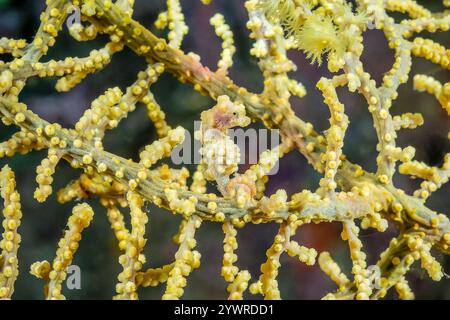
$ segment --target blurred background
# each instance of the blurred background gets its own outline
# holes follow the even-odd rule
[[[23,204],[22,243],[19,252],[20,274],[14,295],[15,299],[39,299],[43,297],[43,281],[29,275],[29,267],[35,261],[54,258],[57,242],[61,236],[74,203],[63,205],[57,203],[54,195],[43,205],[33,199],[35,184],[35,169],[46,153],[42,151],[0,160],[1,167],[7,163],[15,170]],[[203,6],[199,0],[183,0],[182,4],[190,32],[183,44],[183,49],[200,55],[204,64],[214,70],[220,55],[220,43],[208,21],[217,12],[222,12],[234,33],[237,50],[231,76],[236,83],[258,93],[262,88],[262,77],[255,59],[248,54],[252,44],[245,25],[248,18],[242,0],[213,0],[211,5]],[[57,122],[67,127],[73,126],[93,99],[112,86],[120,86],[122,90],[133,83],[138,72],[145,69],[145,61],[126,49],[114,57],[111,64],[102,71],[89,77],[69,93],[59,93],[54,90],[55,78],[31,79],[20,97],[31,109],[50,122]],[[96,212],[92,225],[83,233],[83,239],[73,262],[82,269],[81,290],[62,290],[68,299],[110,299],[115,293],[116,278],[121,269],[118,261],[119,251],[104,210],[95,199],[88,200]],[[432,165],[441,165],[444,154],[450,151],[449,141],[446,137],[450,129],[448,116],[431,95],[413,92],[411,80],[400,88],[399,95],[391,111],[396,115],[408,112],[422,112],[426,123],[418,129],[399,131],[398,146],[413,145],[417,150],[417,159]],[[189,277],[184,299],[222,299],[226,297],[226,284],[220,276],[223,236],[220,225],[205,222],[197,233],[198,249],[202,255],[202,267]],[[342,89],[339,94],[351,121],[346,137],[344,151],[350,160],[359,164],[369,171],[375,170],[376,146],[377,141],[370,114],[361,96]],[[197,93],[189,86],[182,84],[166,73],[151,89],[166,113],[169,125],[181,125],[191,131],[201,111],[212,106],[212,100]],[[282,297],[286,299],[319,299],[336,287],[317,266],[309,267],[284,254],[279,279]],[[290,56],[299,68],[292,76],[307,86],[307,97],[291,99],[295,112],[321,131],[328,128],[328,110],[315,86],[320,77],[328,74],[325,67],[309,64],[302,52],[292,51]],[[124,157],[137,159],[141,147],[155,140],[155,129],[146,116],[145,107],[141,106],[116,129],[106,135],[105,148]],[[176,249],[170,238],[176,233],[180,218],[152,205],[146,205],[150,220],[147,229],[148,243],[145,253],[147,257],[147,267],[157,267],[171,262]],[[39,25],[39,16],[44,8],[44,0],[0,0],[0,36],[31,40]],[[328,250],[349,276],[351,267],[347,245],[340,239],[341,225],[337,223],[301,226],[295,238],[302,245],[313,247],[319,251]],[[316,190],[320,178],[298,152],[293,152],[281,160],[279,174],[271,177],[266,194],[271,194],[281,187],[291,194],[306,188]],[[276,225],[245,226],[239,233],[238,265],[251,271],[253,278],[259,277],[259,265],[265,261],[265,251],[271,244],[276,231]],[[364,66],[378,83],[393,63],[393,52],[388,47],[382,32],[370,29],[364,35]],[[450,299],[449,277],[435,284],[416,263],[407,277],[418,299]],[[65,26],[55,45],[43,61],[71,56],[86,56],[93,49],[101,48],[108,38],[100,36],[94,41],[78,43],[70,37]],[[369,264],[373,264],[397,231],[393,225],[383,234],[370,229],[362,232],[362,237]],[[153,23],[159,13],[166,8],[164,0],[148,1],[137,0],[135,18],[162,37],[165,33],[154,29]],[[431,75],[444,82],[449,80],[448,72],[422,59],[413,59],[413,72]],[[449,184],[430,197],[429,206],[439,212],[449,214]],[[65,163],[60,163],[55,176],[54,190],[58,190],[82,173],[72,169]],[[411,194],[421,182],[405,176],[395,175],[395,184]],[[159,299],[166,286],[140,289],[140,299]],[[421,34],[449,47],[448,33],[428,34]],[[0,142],[8,139],[17,129],[0,125]],[[418,1],[431,10],[443,10],[439,1]],[[449,258],[436,253],[437,259],[443,263],[445,271],[449,274]],[[391,291],[387,298],[397,298],[395,292]],[[0,58],[7,61],[11,58],[5,55]],[[252,300],[260,297],[246,296]]]

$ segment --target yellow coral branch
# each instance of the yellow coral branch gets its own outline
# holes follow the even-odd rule
[[[2,168],[0,175],[0,184],[1,196],[4,200],[4,206],[3,213],[4,219],[3,223],[4,231],[0,245],[2,250],[1,255],[0,292],[0,299],[10,299],[14,292],[14,284],[19,274],[18,265],[18,257],[17,255],[21,239],[18,229],[21,223],[22,213],[21,211],[20,196],[16,189],[16,184],[14,172],[7,166]]]

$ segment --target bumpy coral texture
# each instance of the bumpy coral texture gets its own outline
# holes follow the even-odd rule
[[[12,54],[13,60],[0,63],[0,112],[4,125],[17,127],[21,130],[0,145],[0,157],[46,149],[49,153],[37,168],[35,199],[43,203],[52,193],[53,176],[60,161],[65,160],[74,168],[84,170],[79,178],[58,192],[58,201],[64,203],[94,195],[105,207],[121,253],[119,262],[123,269],[117,280],[115,299],[138,299],[138,287],[167,285],[162,299],[180,299],[191,273],[200,267],[201,254],[196,249],[196,233],[204,220],[222,224],[224,234],[222,275],[227,284],[228,299],[240,299],[249,294],[260,294],[266,299],[281,299],[277,278],[281,266],[280,257],[285,253],[308,265],[318,262],[321,268],[337,285],[337,291],[325,295],[325,299],[382,299],[391,288],[403,299],[415,298],[404,277],[417,260],[435,282],[444,278],[443,269],[430,252],[450,253],[450,222],[445,214],[427,208],[427,199],[450,178],[450,153],[439,168],[416,160],[413,146],[396,146],[397,131],[416,128],[425,122],[420,113],[393,115],[390,110],[397,97],[399,87],[413,75],[414,89],[433,95],[450,115],[450,83],[442,83],[427,75],[413,74],[412,57],[424,58],[447,70],[450,66],[449,50],[431,40],[414,36],[420,32],[448,31],[450,23],[449,11],[433,13],[412,0],[357,0],[351,3],[342,0],[249,0],[245,4],[249,19],[247,25],[254,43],[251,53],[258,61],[264,77],[264,90],[254,94],[228,78],[235,50],[233,35],[223,16],[217,13],[211,20],[212,27],[223,42],[221,58],[215,72],[203,66],[198,55],[182,51],[182,41],[188,30],[179,0],[167,0],[167,10],[160,14],[155,24],[160,29],[168,28],[168,39],[159,38],[133,19],[134,0],[47,0],[38,31],[32,40],[0,38],[0,52]],[[124,90],[117,87],[109,89],[95,100],[72,129],[45,121],[18,99],[30,78],[57,77],[56,91],[69,91],[92,73],[101,71],[125,45],[147,60],[148,66],[137,75],[135,83]],[[165,71],[217,101],[217,105],[199,115],[202,125],[196,136],[201,142],[203,159],[195,172],[157,164],[184,140],[184,127],[172,128],[166,121],[164,112],[153,96],[151,87]],[[339,86],[362,95],[371,114],[378,139],[377,172],[370,172],[346,159],[343,149],[345,135],[350,120],[336,92]],[[11,298],[18,273],[18,253],[20,241],[21,206],[13,171],[6,165],[0,173],[1,196],[4,200],[3,238],[0,243],[0,298]],[[305,87],[288,76],[297,67],[287,56],[288,50],[302,50],[313,63],[326,64],[333,77],[320,79],[317,85],[329,110],[329,128],[320,134],[309,124],[294,114],[289,100],[293,96],[304,97]],[[65,299],[61,289],[84,230],[96,216],[86,203],[75,206],[53,260],[37,262],[31,266],[31,273],[45,282],[44,292],[46,299]],[[146,105],[149,118],[155,125],[159,139],[141,150],[139,163],[104,151],[103,139],[107,130],[112,130],[139,105]],[[147,201],[184,217],[174,240],[179,246],[172,263],[156,268],[146,269],[146,225],[152,222],[143,206]],[[269,196],[264,191],[270,169],[288,152],[300,152],[314,169],[323,175],[317,190],[301,190],[289,197],[283,189]],[[353,267],[350,274],[345,275],[329,253],[305,247],[293,240],[297,228],[306,223],[342,223],[342,239],[348,242]],[[266,127],[280,130],[282,145],[260,154],[259,162],[242,173],[238,173],[239,148],[227,134],[229,128],[248,126],[251,121],[263,123]],[[238,230],[245,224],[275,223],[280,227],[257,276],[237,266]],[[101,49],[92,51],[87,57],[70,57],[57,61],[44,59],[49,47],[53,46],[72,6],[81,8],[81,22],[70,26],[70,34],[77,41],[88,41],[101,34],[109,36],[109,42]],[[363,32],[369,27],[382,30],[395,55],[395,62],[378,86],[361,62]],[[369,268],[359,234],[361,227],[385,231],[389,224],[395,224],[399,231],[376,262],[379,278]],[[417,191],[409,195],[394,185],[393,176],[397,172],[424,180]],[[217,193],[207,193],[207,180],[217,185]],[[395,11],[404,14],[399,22],[390,17]]]

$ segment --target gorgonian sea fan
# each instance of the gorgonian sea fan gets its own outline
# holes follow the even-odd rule
[[[450,24],[448,9],[436,14],[412,0],[358,0],[351,3],[341,0],[250,0],[244,4],[250,18],[247,23],[254,45],[250,52],[257,60],[265,81],[262,92],[254,93],[236,84],[228,75],[236,51],[232,31],[219,13],[210,21],[222,44],[222,53],[216,72],[202,65],[199,55],[182,51],[182,43],[188,29],[179,0],[167,0],[167,9],[159,14],[154,26],[169,30],[167,39],[157,36],[133,18],[134,0],[47,0],[38,31],[32,40],[0,38],[0,53],[10,53],[13,59],[0,62],[0,113],[4,124],[20,130],[0,145],[0,157],[46,149],[48,153],[37,168],[35,199],[44,203],[53,192],[53,176],[61,159],[84,172],[56,194],[58,202],[65,203],[95,196],[105,208],[121,254],[119,260],[122,270],[118,277],[115,299],[137,299],[139,287],[167,285],[162,299],[182,298],[189,275],[200,266],[201,254],[197,249],[196,233],[204,220],[221,224],[224,234],[222,276],[226,282],[229,299],[242,299],[245,294],[261,294],[267,299],[281,299],[277,278],[284,252],[310,266],[318,262],[321,268],[337,285],[337,291],[325,295],[329,299],[375,299],[384,297],[394,287],[402,300],[415,297],[405,277],[417,259],[433,280],[439,281],[444,275],[441,265],[431,254],[432,250],[450,253],[450,223],[448,217],[429,208],[426,200],[450,178],[450,155],[446,154],[442,166],[432,166],[415,159],[415,148],[397,146],[397,132],[423,125],[421,113],[406,113],[394,116],[391,110],[401,87],[413,73],[414,89],[431,93],[450,115],[450,86],[430,76],[414,72],[412,56],[424,58],[445,69],[449,69],[449,51],[439,43],[416,35],[421,32],[448,31]],[[56,91],[70,91],[91,74],[102,71],[125,46],[146,59],[147,65],[127,88],[112,87],[95,99],[72,128],[46,121],[21,102],[20,94],[31,78],[57,77]],[[153,85],[165,71],[174,75],[182,82],[192,84],[194,89],[216,100],[216,104],[199,115],[201,130],[195,134],[202,145],[202,160],[194,172],[160,164],[185,138],[185,128],[173,127],[152,92]],[[31,265],[31,273],[45,282],[44,292],[46,299],[63,299],[62,286],[84,231],[95,217],[92,208],[86,202],[75,206],[52,263],[44,259]],[[4,200],[4,228],[0,266],[0,298],[11,298],[19,271],[18,256],[22,210],[14,174],[8,165],[0,173],[1,196]],[[339,86],[361,95],[372,117],[378,140],[375,172],[370,172],[346,159],[343,148],[350,119],[337,93]],[[289,74],[298,68],[286,53],[293,49],[302,50],[313,63],[326,60],[331,76],[315,83],[329,109],[329,127],[321,134],[314,130],[314,126],[295,115],[290,100],[292,96],[304,97],[307,89]],[[104,137],[134,111],[138,105],[145,105],[150,120],[155,126],[158,139],[142,148],[137,162],[105,151]],[[183,217],[174,240],[178,247],[172,263],[155,268],[150,267],[143,250],[148,246],[146,230],[152,216],[145,209],[145,203],[151,203]],[[282,188],[271,194],[266,191],[269,171],[289,152],[300,152],[322,177],[316,190],[300,190],[290,196]],[[343,273],[330,254],[300,245],[294,238],[298,228],[306,223],[342,223],[342,239],[348,243],[352,263],[351,276]],[[240,148],[227,133],[230,128],[249,125],[251,121],[263,123],[266,127],[280,130],[282,142],[279,146],[261,153],[258,162],[242,172],[238,172]],[[237,264],[238,230],[246,224],[276,223],[278,230],[256,277]],[[382,30],[395,55],[395,62],[378,85],[362,65],[363,35],[369,26]],[[106,34],[108,43],[84,57],[67,57],[62,60],[46,60],[45,56],[55,43],[64,23],[74,8],[81,18],[68,28],[75,41],[89,41]],[[385,231],[390,223],[397,226],[399,231],[372,266],[368,266],[359,229],[372,228],[379,232]],[[396,173],[423,179],[418,189],[409,195],[392,181]],[[208,190],[208,180],[217,186],[215,193]],[[397,11],[403,18],[395,20],[391,15]],[[375,279],[371,267],[379,271]]]

